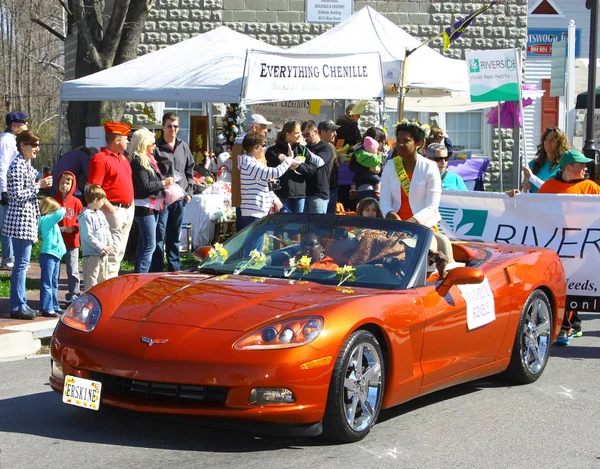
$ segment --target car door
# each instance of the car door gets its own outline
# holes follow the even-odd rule
[[[426,315],[421,363],[423,374],[423,387],[493,361],[497,355],[506,333],[510,312],[510,290],[502,268],[498,266],[486,270],[486,277],[494,296],[495,321],[470,330],[467,323],[467,305],[465,299],[458,286],[453,286],[445,297],[441,298],[435,290],[436,284],[428,284],[417,289],[422,297]]]

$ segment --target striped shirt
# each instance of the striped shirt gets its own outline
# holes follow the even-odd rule
[[[251,216],[257,218],[261,218],[267,215],[273,204],[275,195],[269,189],[269,185],[268,180],[281,177],[289,168],[294,158],[286,156],[285,160],[276,167],[268,167],[249,154],[243,154],[238,157],[238,166],[240,170],[241,202],[241,207],[242,216]]]

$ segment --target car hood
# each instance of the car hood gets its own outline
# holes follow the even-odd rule
[[[115,318],[143,322],[185,326],[211,329],[243,331],[285,315],[318,305],[318,310],[307,310],[305,314],[318,314],[324,306],[367,294],[371,290],[362,288],[344,288],[304,281],[238,276],[222,276],[208,277],[191,274],[187,275],[164,276],[153,279],[126,297],[110,317]]]

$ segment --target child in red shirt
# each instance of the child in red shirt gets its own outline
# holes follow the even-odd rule
[[[63,258],[65,261],[67,273],[68,292],[65,296],[66,303],[71,303],[79,297],[80,293],[79,258],[80,237],[77,216],[83,211],[83,206],[80,200],[73,195],[77,187],[75,175],[72,172],[66,171],[60,174],[58,184],[58,192],[54,197],[66,211],[65,216],[59,224],[60,229],[67,251]]]

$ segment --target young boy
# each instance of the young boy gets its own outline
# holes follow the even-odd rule
[[[108,254],[114,253],[114,249],[112,245],[112,239],[108,223],[103,212],[100,210],[106,201],[106,194],[102,188],[98,185],[89,185],[86,189],[84,195],[87,205],[78,217],[81,234],[81,242],[83,261],[84,291],[105,280],[108,272]]]
[[[79,199],[73,195],[77,187],[77,182],[75,176],[72,172],[66,171],[61,173],[58,179],[58,193],[53,197],[65,210],[65,215],[59,225],[63,240],[67,250],[64,258],[66,266],[67,276],[68,291],[64,298],[67,303],[72,303],[79,297],[80,293],[79,258],[80,236],[77,218],[83,209],[83,205]]]

